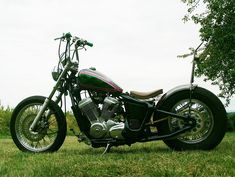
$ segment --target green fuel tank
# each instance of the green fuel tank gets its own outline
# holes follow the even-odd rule
[[[121,88],[116,84],[109,78],[103,74],[97,71],[93,68],[89,69],[81,69],[78,75],[79,83],[81,89],[89,90],[102,91],[112,93],[122,93],[123,91],[123,89]]]

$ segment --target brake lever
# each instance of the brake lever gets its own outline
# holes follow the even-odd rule
[[[80,39],[76,36],[73,36],[73,37],[72,41],[75,42],[76,42]]]
[[[63,37],[57,37],[59,38],[55,38],[54,40],[58,40],[62,38]]]
[[[65,37],[63,36],[61,37],[59,37],[54,39],[55,41],[58,40],[64,41],[65,39]]]

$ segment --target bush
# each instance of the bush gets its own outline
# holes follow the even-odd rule
[[[74,132],[76,136],[77,135],[80,133],[80,130],[77,124],[77,122],[72,112],[67,112],[66,114],[67,130],[67,135],[72,136],[74,135]],[[73,131],[70,130],[73,129]]]
[[[11,115],[12,113],[12,109],[8,107],[6,109],[2,106],[0,104],[0,135],[7,136],[11,135],[10,134],[9,126],[10,122]]]
[[[10,121],[11,115],[13,111],[13,109],[9,108],[10,107],[4,108],[4,107],[0,105],[0,136],[10,136]],[[79,133],[79,129],[77,125],[77,123],[72,113],[71,112],[67,112],[66,114],[67,128],[67,134],[70,135],[74,135],[72,131],[69,130],[72,129],[73,129],[77,135]]]
[[[235,131],[235,112],[231,112],[233,113],[229,113],[227,114],[228,118],[227,125],[227,130],[228,132]]]

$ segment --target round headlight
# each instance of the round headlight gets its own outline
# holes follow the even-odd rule
[[[52,74],[51,72],[53,80],[57,81],[62,71],[62,70],[55,67],[52,72]]]

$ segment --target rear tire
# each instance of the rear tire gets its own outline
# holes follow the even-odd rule
[[[50,101],[48,106],[45,112],[42,116],[37,125],[35,131],[30,131],[29,128],[40,109],[40,108],[44,102],[45,97],[39,96],[33,96],[25,99],[17,105],[13,112],[10,123],[10,129],[12,138],[17,147],[21,150],[24,151],[37,153],[42,152],[51,152],[56,151],[60,148],[64,141],[66,134],[66,121],[65,117],[63,113],[56,103]]]
[[[193,90],[191,100],[192,98],[191,116],[196,119],[196,124],[195,128],[180,135],[175,138],[171,139],[164,140],[164,143],[172,149],[177,150],[194,150],[198,149],[203,150],[209,150],[215,148],[222,140],[225,134],[226,128],[226,122],[227,118],[226,116],[226,112],[223,105],[219,99],[213,94],[207,90],[196,86],[195,90]],[[171,96],[163,103],[159,109],[175,113],[186,116],[190,113],[188,112],[189,94],[189,90],[185,90],[176,93]],[[169,134],[175,130],[179,130],[183,125],[182,121],[176,118],[170,117],[168,119],[156,125],[160,135]],[[163,115],[155,115],[155,120],[163,118]]]

